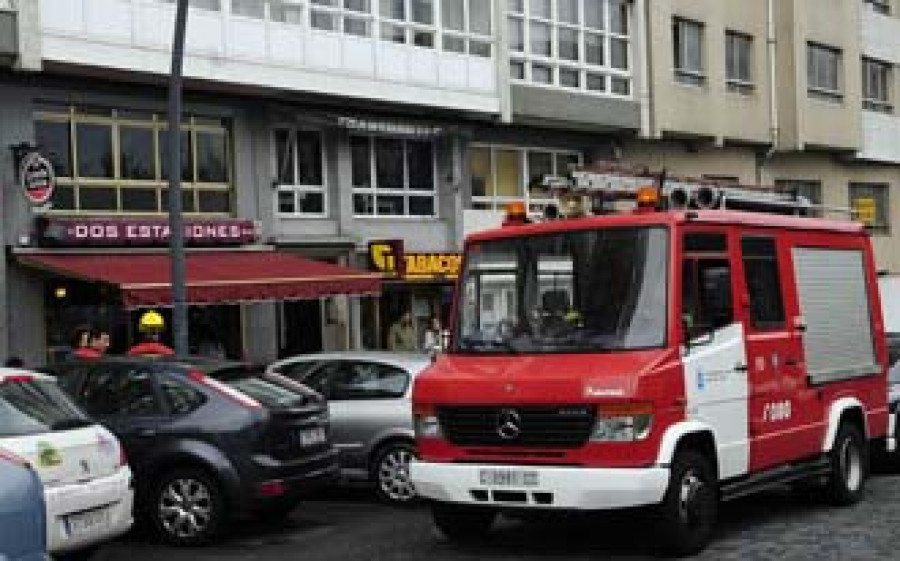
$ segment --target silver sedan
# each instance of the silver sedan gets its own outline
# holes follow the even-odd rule
[[[408,475],[408,466],[415,453],[413,423],[410,398],[414,378],[432,363],[428,355],[372,351],[349,351],[301,355],[281,360],[270,365],[269,370],[303,383],[324,395],[328,400],[333,442],[339,451],[342,474],[349,479],[368,479],[375,482],[377,492],[382,499],[396,503],[409,503],[417,497]]]

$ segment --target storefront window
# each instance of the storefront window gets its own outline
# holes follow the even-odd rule
[[[429,141],[359,136],[352,136],[350,140],[354,214],[358,216],[419,216],[430,217],[436,215],[435,166],[433,143]]]
[[[326,214],[322,137],[320,132],[310,130],[278,128],[274,133],[276,175],[278,179],[277,194],[277,209],[280,214],[289,215],[305,215],[322,216]]]
[[[53,211],[72,213],[165,213],[168,207],[167,122],[165,115],[124,110],[58,106],[42,108],[36,115],[35,130],[37,143],[53,162],[58,184],[51,202]],[[221,120],[188,116],[182,123],[182,172],[185,212],[205,214],[228,214],[232,213],[231,192],[231,168],[229,131]]]

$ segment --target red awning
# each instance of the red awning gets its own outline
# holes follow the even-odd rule
[[[210,251],[186,254],[187,301],[192,304],[212,304],[283,300],[304,300],[336,295],[377,295],[380,291],[380,275],[307,259],[288,253],[272,251]],[[170,280],[170,262],[168,254],[131,254],[115,253],[93,254],[43,254],[19,254],[18,259],[21,263],[63,276],[88,281],[96,281],[116,286],[121,290],[123,303],[127,308],[171,305]]]

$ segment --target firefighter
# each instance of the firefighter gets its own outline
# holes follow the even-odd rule
[[[160,336],[165,327],[162,315],[153,310],[149,310],[141,316],[138,327],[139,332],[142,334],[143,340],[129,349],[127,354],[133,356],[158,356],[162,355],[166,356],[175,354],[171,348],[160,342]]]

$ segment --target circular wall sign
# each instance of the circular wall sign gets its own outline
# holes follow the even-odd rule
[[[55,178],[52,163],[38,152],[31,152],[24,156],[20,166],[20,175],[22,187],[25,195],[32,205],[42,205],[48,202],[52,196],[55,184]]]

